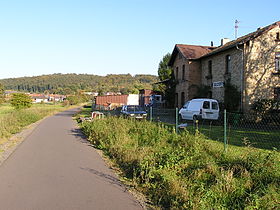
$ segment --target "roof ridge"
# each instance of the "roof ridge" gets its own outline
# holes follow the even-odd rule
[[[257,30],[244,35],[236,39],[230,41],[223,45],[217,47],[217,48],[210,52],[206,54],[201,56],[202,57],[196,58],[198,59],[209,56],[224,50],[231,48],[236,45],[241,44],[242,44],[253,38],[255,38],[259,36],[265,32],[272,29],[273,28],[277,26],[279,26],[280,28],[280,20],[269,25],[263,27],[259,27]]]
[[[207,47],[210,48],[208,47],[212,48],[216,46],[214,46],[200,45],[184,44],[174,44],[177,45],[190,46],[203,47]]]

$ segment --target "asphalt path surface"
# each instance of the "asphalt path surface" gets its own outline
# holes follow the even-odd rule
[[[49,209],[53,210],[58,209],[115,209],[129,210],[138,209],[142,209],[141,205],[134,198],[126,189],[110,169],[106,165],[98,153],[87,142],[76,127],[76,123],[72,119],[72,115],[78,110],[69,110],[60,113],[48,118],[41,122],[27,138],[18,147],[13,153],[0,167],[0,209],[8,210],[19,209]]]

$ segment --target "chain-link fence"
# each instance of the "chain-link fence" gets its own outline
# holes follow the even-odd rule
[[[280,113],[268,114],[246,114],[223,112],[219,114],[218,120],[206,120],[202,119],[196,120],[182,120],[178,111],[178,109],[168,109],[147,107],[146,111],[148,115],[147,120],[164,123],[174,127],[178,133],[186,128],[191,133],[199,132],[209,139],[222,142],[225,144],[225,148],[229,145],[242,146],[246,146],[265,149],[275,150],[280,151]],[[95,107],[94,110],[102,111],[106,115],[111,115],[120,116],[120,109],[109,110],[105,107]]]
[[[274,113],[276,114],[263,114],[265,115],[257,114],[248,114],[230,113],[226,113],[227,142],[230,144],[240,146],[249,146],[266,149],[274,149],[280,150],[280,114]]]

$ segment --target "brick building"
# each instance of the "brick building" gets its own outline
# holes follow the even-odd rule
[[[227,81],[238,88],[241,93],[241,98],[240,102],[242,110],[247,110],[252,103],[259,99],[280,98],[280,21],[262,28],[258,28],[256,31],[241,37],[235,40],[231,41],[227,39],[222,39],[219,47],[200,46],[188,45],[175,45],[169,64],[172,68],[177,81],[176,92],[176,100],[175,105],[179,107],[186,101],[196,97],[199,87],[204,86],[208,87],[208,97],[216,99],[223,103],[224,99],[224,85]]]

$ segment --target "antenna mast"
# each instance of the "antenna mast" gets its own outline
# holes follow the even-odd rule
[[[235,20],[235,39],[237,39],[238,28],[239,26],[237,25],[241,22],[237,20]]]

